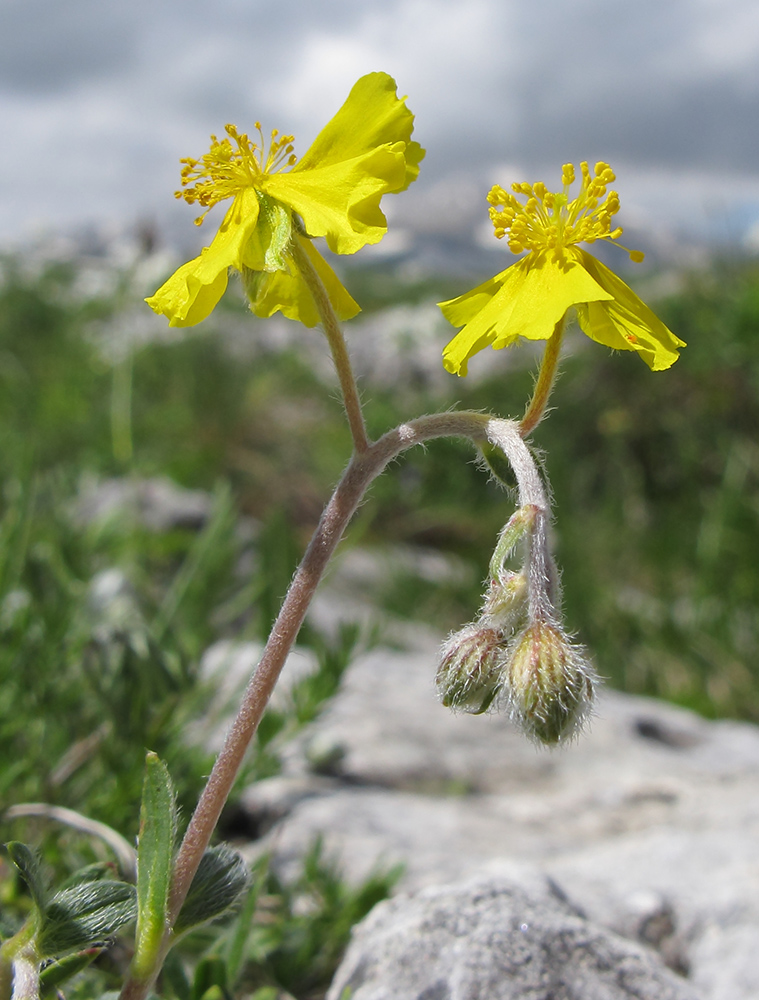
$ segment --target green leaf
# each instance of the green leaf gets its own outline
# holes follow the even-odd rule
[[[43,999],[56,993],[60,985],[72,976],[78,973],[88,966],[101,952],[101,948],[91,948],[66,957],[60,960],[52,962],[43,969],[40,976],[40,991]]]
[[[107,879],[112,880],[115,873],[115,866],[109,862],[96,862],[76,871],[66,879],[59,886],[59,891],[66,889],[85,883],[99,881]]]
[[[236,852],[224,845],[220,845],[205,852],[190,887],[189,892],[175,924],[175,933],[181,934],[198,925],[217,918],[233,906],[250,886],[251,877],[243,858]]]
[[[5,845],[8,854],[12,861],[19,870],[28,888],[37,909],[43,916],[47,904],[48,892],[37,855],[21,842],[11,841]]]
[[[77,950],[103,943],[124,925],[136,918],[135,888],[130,884],[114,880],[83,882],[60,891],[49,900],[37,938],[37,945],[41,956],[53,958]]]
[[[166,927],[166,917],[176,831],[176,808],[174,790],[166,765],[153,753],[147,753],[137,858],[137,887],[138,915],[133,974],[138,978],[153,969]]]

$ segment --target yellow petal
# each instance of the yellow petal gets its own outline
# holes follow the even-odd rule
[[[668,369],[679,358],[678,349],[686,344],[671,332],[625,283],[599,261],[586,252],[579,249],[586,270],[614,297],[611,301],[590,303],[577,309],[578,320],[584,332],[595,341],[615,349],[637,351],[648,366],[654,371]]]
[[[254,190],[248,188],[235,198],[210,246],[203,249],[200,256],[183,265],[150,297],[145,300],[156,313],[166,315],[171,327],[182,327],[195,325],[207,317],[216,305],[226,289],[230,266],[241,270],[246,243],[255,229],[260,204]]]
[[[414,116],[405,105],[405,99],[397,98],[397,84],[388,74],[378,72],[365,75],[357,81],[342,107],[320,132],[309,149],[295,167],[293,172],[303,172],[353,159],[386,144],[405,143],[406,172],[399,187],[393,187],[393,191],[404,190],[419,174],[419,164],[425,153],[419,144],[411,141]]]
[[[256,278],[254,295],[250,285],[248,289],[251,310],[259,317],[266,318],[279,311],[287,318],[299,321],[308,327],[315,327],[321,321],[311,293],[298,271],[293,268],[293,272],[277,271],[270,273],[261,272]],[[310,239],[295,236],[323,283],[333,307],[339,319],[346,320],[356,315],[361,309],[344,287],[331,267],[313,246]]]
[[[424,152],[419,144],[410,140],[414,117],[396,93],[396,82],[387,74],[373,73],[363,77],[355,84],[343,106],[319,134],[307,152],[289,173],[268,174],[262,182],[264,190],[274,198],[292,207],[302,218],[309,236],[325,236],[330,250],[341,254],[354,253],[366,244],[378,243],[387,230],[386,220],[379,207],[382,195],[402,191],[416,178]]]
[[[331,251],[342,254],[354,253],[365,245],[378,243],[387,231],[387,221],[379,206],[383,194],[400,189],[406,169],[402,143],[381,147],[353,159],[314,169],[308,172],[267,175],[261,184],[266,194],[291,207],[300,215],[309,236],[324,236]]]
[[[443,353],[443,364],[449,372],[463,376],[468,373],[468,359],[491,344],[497,335],[496,325],[504,308],[508,310],[509,294],[512,285],[520,280],[517,269],[518,265],[514,265],[484,284],[457,298],[438,304],[444,315],[453,325],[465,324],[463,329],[448,343]]]
[[[466,320],[466,327],[444,348],[444,366],[453,373],[466,375],[468,358],[492,343],[495,350],[512,344],[520,337],[531,339],[549,339],[568,308],[582,302],[611,299],[611,295],[587,272],[576,248],[571,247],[532,252],[500,275],[459,299],[441,306],[445,315],[454,322]]]

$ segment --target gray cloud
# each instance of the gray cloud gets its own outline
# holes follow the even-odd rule
[[[416,213],[430,232],[443,224],[429,216],[443,192],[447,215],[473,204],[472,186],[491,182],[497,167],[540,172],[548,183],[565,161],[607,159],[628,179],[654,176],[676,196],[678,183],[707,203],[710,184],[718,185],[727,210],[759,181],[756,123],[759,119],[759,7],[754,0],[473,0],[281,0],[276,5],[258,0],[116,0],[0,0],[0,131],[8,148],[32,151],[29,156],[0,158],[0,237],[6,238],[33,225],[182,212],[171,200],[179,156],[201,154],[211,133],[230,120],[248,128],[256,119],[292,132],[301,153],[361,73],[380,68],[395,75],[417,117],[417,134],[428,150]],[[745,209],[747,227],[759,217],[759,203]],[[651,185],[638,183],[642,216]]]
[[[104,3],[100,0],[66,0],[65,4],[45,0],[4,0],[0,13],[0,87],[12,92],[39,95],[70,87],[84,80],[94,80],[134,64],[140,29],[139,23],[126,7],[120,4]]]

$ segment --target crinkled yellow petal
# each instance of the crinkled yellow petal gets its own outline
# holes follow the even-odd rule
[[[262,272],[256,276],[255,289],[248,287],[251,310],[259,317],[266,318],[279,311],[287,318],[299,321],[308,327],[317,326],[320,320],[312,294],[298,271],[293,267],[292,272],[276,271],[270,273]],[[346,290],[329,264],[313,246],[310,239],[295,236],[323,283],[333,307],[339,319],[345,320],[354,316],[360,311],[360,307]]]
[[[417,177],[424,152],[419,144],[411,141],[414,117],[396,93],[396,82],[385,73],[371,73],[356,82],[343,106],[319,134],[307,152],[290,172],[266,175],[262,183],[263,189],[274,198],[292,207],[302,218],[309,236],[325,236],[331,251],[343,254],[354,253],[365,245],[377,243],[387,231],[387,222],[379,206],[383,194],[401,192]]]
[[[570,307],[582,302],[605,300],[613,297],[585,270],[576,247],[534,251],[495,278],[457,300],[440,305],[445,316],[454,323],[465,321],[466,325],[444,350],[443,359],[446,369],[456,374],[466,375],[468,359],[490,344],[497,350],[513,343],[520,337],[537,340],[550,338],[559,322]]]
[[[626,284],[594,257],[579,249],[585,267],[595,280],[611,294],[612,301],[590,302],[577,308],[578,320],[583,331],[596,342],[615,349],[636,351],[653,371],[666,370],[679,358],[678,349],[687,345],[671,332]]]
[[[483,284],[458,298],[438,304],[446,319],[454,325],[464,324],[464,328],[448,343],[443,353],[443,365],[449,372],[463,376],[468,373],[468,359],[491,344],[497,335],[496,324],[504,306],[508,309],[509,289],[514,282],[519,280],[516,264]]]
[[[192,326],[202,321],[211,313],[226,289],[229,267],[241,268],[245,246],[256,226],[259,210],[259,203],[254,189],[246,189],[235,198],[210,246],[203,249],[200,256],[183,265],[150,297],[145,300],[156,313],[165,315],[172,327]]]
[[[356,158],[305,171],[266,175],[261,185],[266,194],[291,207],[300,215],[309,236],[324,236],[331,251],[342,254],[354,253],[366,245],[378,243],[387,231],[387,221],[379,205],[383,194],[400,189],[406,170],[403,143],[397,143],[392,146],[379,147]]]
[[[352,160],[384,145],[402,142],[406,144],[404,155],[406,163],[405,175],[399,186],[388,189],[394,191],[405,190],[418,175],[420,162],[426,153],[419,144],[411,141],[414,116],[405,105],[405,98],[398,99],[396,81],[386,73],[375,72],[364,76],[357,81],[342,107],[320,132],[309,149],[294,168],[293,173],[303,172]]]

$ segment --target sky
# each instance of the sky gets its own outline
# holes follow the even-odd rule
[[[416,116],[416,138],[429,150],[419,179],[412,189],[387,206],[399,240],[408,229],[431,238],[476,230],[486,240],[486,192],[493,183],[540,179],[558,188],[562,163],[602,159],[613,164],[622,207],[619,219],[648,245],[683,250],[691,243],[735,244],[759,250],[759,2],[749,0],[266,0],[0,0],[0,247],[80,226],[112,230],[147,223],[191,245],[212,237],[211,218],[200,231],[192,226],[195,210],[174,200],[181,156],[200,156],[227,121],[249,131],[256,120],[294,135],[301,154],[362,74],[379,69],[393,75]]]

